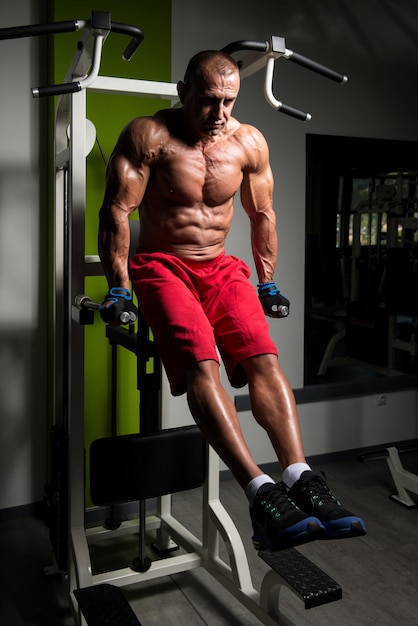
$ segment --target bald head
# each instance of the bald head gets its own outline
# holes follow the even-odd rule
[[[177,86],[179,96],[182,106],[182,117],[188,129],[188,134],[193,141],[208,140],[212,141],[224,131],[230,118],[240,87],[240,79],[238,66],[233,59],[223,52],[210,50],[197,53],[190,61],[185,74],[184,81],[180,81]]]
[[[238,66],[232,57],[222,51],[210,50],[206,50],[198,53],[191,58],[187,67],[184,78],[184,83],[187,85],[193,84],[202,85],[207,83],[208,77],[214,73],[224,76],[240,72]]]

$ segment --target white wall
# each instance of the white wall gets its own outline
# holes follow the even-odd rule
[[[187,60],[200,49],[220,48],[236,40],[266,40],[272,35],[285,36],[287,47],[349,76],[349,84],[342,86],[284,60],[276,63],[274,87],[276,97],[287,104],[311,113],[313,117],[309,123],[300,122],[272,110],[263,98],[263,79],[261,72],[243,82],[235,113],[241,121],[254,124],[264,133],[269,143],[276,184],[274,199],[278,220],[279,242],[279,260],[275,277],[282,291],[290,298],[292,305],[291,316],[286,320],[271,320],[270,327],[279,349],[282,366],[293,388],[303,387],[305,199],[305,133],[410,140],[418,140],[418,126],[416,122],[416,101],[411,92],[417,75],[418,5],[414,0],[400,0],[395,3],[378,0],[304,0],[282,1],[214,0],[209,3],[202,0],[172,0],[172,80],[182,79]],[[307,455],[317,454],[418,437],[417,413],[418,391],[389,394],[388,407],[376,407],[375,395],[301,405],[299,409]],[[242,420],[245,433],[258,463],[275,460],[272,449],[248,413],[242,413]],[[229,251],[239,255],[252,265],[246,217],[237,205],[234,227],[229,240]],[[167,410],[171,423],[183,422],[187,413],[184,400],[167,401]]]
[[[36,39],[0,40],[1,63],[0,68],[0,232],[0,476],[0,509],[41,501],[45,474],[46,440],[46,311],[45,300],[47,295],[46,260],[46,198],[40,203],[40,173],[39,150],[40,104],[31,97],[30,87],[38,85],[40,76],[38,51],[39,43]],[[30,0],[22,0],[12,3],[0,0],[0,28],[40,22]]]

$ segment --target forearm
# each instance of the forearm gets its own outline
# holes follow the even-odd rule
[[[130,285],[128,267],[128,261],[130,245],[130,233],[128,217],[116,223],[109,223],[102,214],[99,225],[98,251],[102,264],[103,270],[107,279],[109,287],[116,286],[130,289]]]
[[[99,214],[98,248],[104,272],[110,287],[121,287],[129,290],[130,286],[128,265],[130,245],[130,236],[129,217],[140,205],[143,198],[150,173],[148,165],[138,158],[138,147],[141,143],[141,134],[138,129],[132,136],[132,130],[129,125],[120,137],[108,164],[106,178],[106,188],[102,205]]]
[[[257,213],[251,222],[251,234],[252,252],[256,268],[259,283],[272,281],[277,260],[278,246],[275,215],[272,211],[270,214],[262,213]]]

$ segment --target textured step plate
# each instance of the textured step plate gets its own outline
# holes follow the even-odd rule
[[[267,550],[260,550],[258,554],[274,571],[278,573],[292,590],[303,599],[305,605],[305,609],[308,609],[342,599],[342,589],[339,584],[303,555],[295,549],[291,548],[282,551],[274,552]]]

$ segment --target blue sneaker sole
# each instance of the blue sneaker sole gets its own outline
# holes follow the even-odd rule
[[[316,518],[312,517],[297,524],[283,531],[271,540],[266,540],[266,538],[256,534],[252,537],[253,545],[256,550],[266,550],[277,551],[282,550],[300,545],[322,538],[324,531],[324,527],[320,521]]]
[[[366,534],[366,529],[363,521],[360,518],[353,516],[343,518],[326,522],[323,522],[325,530],[324,534],[321,538],[325,540],[330,539],[334,539],[354,537],[362,536]]]

